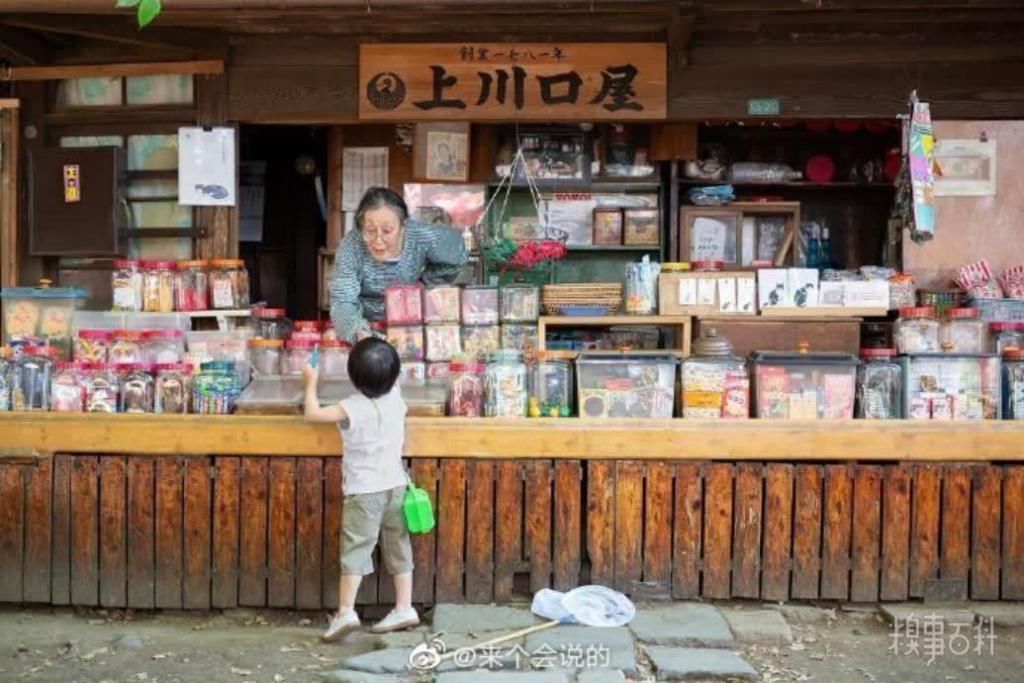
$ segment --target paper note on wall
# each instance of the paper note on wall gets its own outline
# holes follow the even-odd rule
[[[187,206],[234,206],[236,202],[237,162],[235,147],[235,129],[227,127],[207,129],[196,127],[183,127],[178,130],[178,203]]]
[[[691,235],[692,240],[690,247],[691,259],[695,261],[733,261],[736,259],[727,259],[726,251],[727,233],[730,227],[720,219],[700,216],[693,220]]]

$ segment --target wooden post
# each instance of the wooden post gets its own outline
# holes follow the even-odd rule
[[[2,148],[0,155],[0,220],[0,286],[9,287],[17,285],[18,277],[18,204],[19,200],[18,181],[19,105],[17,100],[2,100],[0,104],[0,144]]]
[[[328,172],[327,179],[328,211],[326,249],[330,251],[336,250],[344,234],[344,215],[342,209],[342,200],[343,130],[342,126],[333,126],[328,130],[327,151],[327,160]]]
[[[207,228],[208,237],[197,243],[197,257],[207,259],[236,257],[238,253],[238,211],[237,207],[201,207],[197,213],[198,226]],[[224,125],[227,121],[227,75],[198,77],[196,90],[197,124],[204,126]],[[240,143],[236,134],[236,166],[239,153]]]

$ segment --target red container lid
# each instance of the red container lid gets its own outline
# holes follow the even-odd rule
[[[333,339],[323,339],[321,342],[321,348],[338,348],[349,349],[353,346],[348,343],[335,338]]]
[[[120,259],[113,262],[115,268],[121,269],[126,268],[137,268],[141,267],[141,260]]]
[[[484,364],[480,363],[465,361],[450,361],[449,368],[450,373],[466,372],[470,372],[479,374],[484,372],[485,369]]]
[[[179,339],[183,337],[183,331],[174,327],[173,329],[156,329],[143,331],[143,339],[147,340],[156,339]]]
[[[316,320],[298,320],[293,322],[293,328],[295,331],[308,332],[318,332],[321,328],[321,323]]]
[[[283,318],[286,312],[284,308],[255,308],[252,313],[255,318]]]
[[[134,330],[120,329],[114,331],[113,334],[114,339],[130,341],[141,341],[143,337],[143,330]]]
[[[286,349],[312,349],[316,347],[316,345],[320,343],[318,340],[301,338],[302,339],[296,339],[294,338],[286,342]]]
[[[833,125],[832,121],[826,120],[810,120],[804,123],[806,127],[809,131],[816,132],[826,132],[832,129]]]
[[[193,370],[193,366],[188,363],[161,363],[153,366],[153,370],[156,372],[162,372],[167,371],[176,372],[191,373]]]
[[[173,270],[177,268],[177,262],[170,260],[151,260],[149,261],[141,261],[141,267],[148,269],[162,269]]]
[[[58,361],[55,365],[58,370],[83,370],[86,364],[76,361]]]
[[[114,336],[114,330],[82,329],[78,333],[78,338],[89,340],[97,340],[104,341],[111,340]]]
[[[292,334],[290,338],[294,340],[304,340],[318,342],[321,340],[321,335],[319,332],[311,331],[297,331]]]
[[[1000,322],[994,322],[990,323],[990,330],[994,332],[1013,331],[1024,330],[1024,322],[1012,322],[1002,321]]]
[[[836,171],[836,167],[834,162],[830,156],[826,155],[816,155],[808,159],[805,169],[808,180],[819,183],[826,183],[830,182],[834,179]]]
[[[27,345],[22,348],[22,354],[26,356],[37,356],[52,357],[60,355],[60,350],[54,347],[37,345]]]
[[[897,350],[890,348],[864,348],[859,351],[862,358],[888,358],[897,355]]]
[[[948,317],[952,319],[965,319],[978,318],[980,314],[979,308],[949,308],[947,312]]]
[[[899,309],[900,317],[909,318],[918,318],[935,317],[935,309],[932,307],[908,307]]]
[[[332,321],[330,320],[325,320],[327,321],[323,321],[323,328],[325,331],[334,329],[334,325]]]
[[[1009,347],[1003,350],[1003,358],[1009,360],[1024,360],[1024,350],[1014,347]]]
[[[150,372],[152,371],[152,365],[144,363],[117,363],[111,365],[116,372],[124,373],[137,371]]]

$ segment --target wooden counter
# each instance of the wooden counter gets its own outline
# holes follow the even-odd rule
[[[407,423],[407,455],[414,457],[690,460],[710,459],[806,461],[1024,461],[1024,422],[816,421],[750,421],[631,420],[410,418]],[[0,451],[97,454],[276,456],[333,456],[341,453],[340,435],[333,425],[308,423],[299,417],[119,415],[92,415],[45,413],[0,413]]]

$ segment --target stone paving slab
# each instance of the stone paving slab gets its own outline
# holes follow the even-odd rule
[[[718,609],[711,605],[699,603],[681,603],[676,605],[650,610],[640,611],[629,625],[630,629],[637,638],[645,643],[657,645],[711,647],[728,647],[733,644],[734,638],[729,626]]]
[[[728,623],[736,640],[742,643],[759,644],[784,644],[792,642],[793,637],[791,628],[782,614],[774,610],[752,610],[728,609],[723,611],[723,615]]]
[[[997,603],[991,604],[971,605],[977,618],[991,622],[994,627],[1012,628],[1024,626],[1024,603]]]
[[[837,619],[836,609],[827,609],[809,605],[787,604],[767,604],[763,607],[778,611],[790,624],[813,624],[825,622]]]
[[[944,625],[955,624],[973,624],[975,620],[975,612],[973,608],[941,606],[918,603],[903,603],[901,604],[885,604],[880,606],[880,612],[888,622],[893,623],[897,620],[904,623],[910,620],[915,620],[923,625],[926,619],[931,620],[938,618]]]
[[[578,661],[581,657],[585,662],[588,654],[600,658],[597,666],[624,671],[628,675],[637,673],[638,668],[634,641],[628,629],[623,627],[610,627],[606,628],[579,626],[558,626],[547,630],[531,634],[527,637],[525,648],[534,659],[534,665],[538,667],[537,658],[544,657],[552,662],[551,668],[593,668],[585,666],[576,667],[565,660]]]
[[[529,627],[540,622],[529,609],[502,606],[474,605],[461,605],[442,603],[434,607],[432,626],[434,632],[457,633],[478,633],[492,631],[513,631]]]
[[[730,650],[711,648],[680,648],[653,646],[647,648],[647,653],[652,661],[659,681],[695,680],[708,681],[727,681],[734,680],[757,681],[759,677],[757,671],[736,652]]]
[[[435,683],[570,683],[570,677],[565,672],[557,671],[496,672],[485,670],[475,670],[444,673],[435,678]]]
[[[592,669],[581,671],[577,677],[577,683],[625,683],[626,679],[624,674],[620,671],[607,669]]]
[[[358,671],[341,669],[337,670],[320,672],[316,675],[320,680],[329,683],[403,683],[408,680],[406,677],[394,675],[382,674],[376,674]]]

